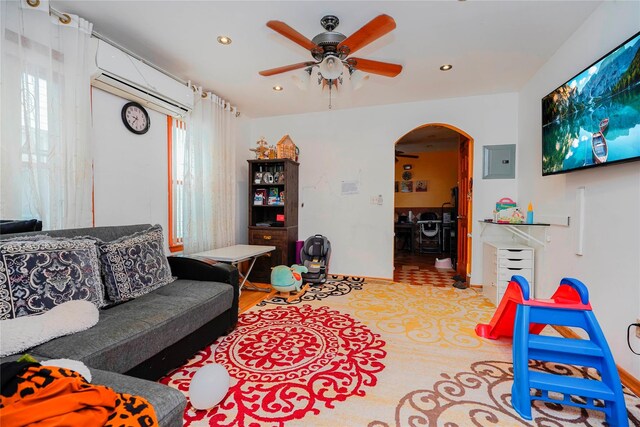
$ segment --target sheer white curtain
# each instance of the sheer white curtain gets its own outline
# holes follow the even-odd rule
[[[211,93],[205,93],[203,98],[202,90],[197,90],[195,108],[187,120],[187,140],[185,146],[184,215],[184,252],[188,254],[227,246],[235,244],[235,209],[236,199],[235,176],[235,125],[234,121],[235,111],[222,99]]]
[[[87,55],[92,24],[74,15],[68,15],[70,22],[64,23],[54,16],[49,16],[49,1],[41,1],[38,7],[31,7],[23,0],[0,1],[1,40],[2,50],[0,57],[1,78],[0,217],[4,219],[33,218],[43,219],[45,230],[92,225],[92,146],[90,140],[90,79]]]

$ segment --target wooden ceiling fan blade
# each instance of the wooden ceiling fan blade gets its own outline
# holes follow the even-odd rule
[[[298,63],[266,70],[260,71],[259,74],[263,76],[270,76],[290,71],[311,66],[316,65],[316,63],[312,61],[308,61],[306,62]]]
[[[351,54],[386,34],[396,28],[396,24],[393,18],[387,15],[383,14],[373,19],[361,28],[337,45],[338,51],[342,51],[347,54]]]
[[[363,72],[381,75],[389,77],[395,77],[402,71],[403,67],[397,64],[383,62],[357,58],[347,58],[347,63],[352,67]]]
[[[319,49],[319,47],[314,43],[306,37],[294,29],[284,22],[275,20],[267,21],[267,27],[268,27],[299,45],[310,51]]]
[[[402,151],[398,150],[395,150],[395,156],[398,157],[416,158],[418,158],[420,157],[416,155],[406,154]]]

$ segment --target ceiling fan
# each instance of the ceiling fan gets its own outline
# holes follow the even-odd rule
[[[403,152],[399,150],[395,150],[395,161],[398,162],[398,157],[409,158],[419,158],[419,156],[417,155],[406,154]]]
[[[330,15],[324,16],[320,22],[326,31],[317,35],[310,40],[282,21],[272,20],[265,25],[273,30],[308,50],[311,54],[313,60],[261,71],[258,73],[263,76],[270,76],[298,69],[306,68],[310,75],[314,66],[320,66],[321,83],[336,86],[343,72],[343,66],[347,66],[350,74],[358,70],[363,72],[392,77],[396,76],[403,70],[401,65],[352,57],[347,57],[396,28],[396,23],[392,17],[383,14],[374,18],[349,37],[333,30],[339,25],[339,20],[336,16]]]

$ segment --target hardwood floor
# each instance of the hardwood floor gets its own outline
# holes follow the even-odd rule
[[[423,254],[416,254],[406,251],[396,251],[394,259],[394,265],[395,269],[401,269],[404,265],[416,266],[421,269],[425,269],[434,268],[436,258],[442,258],[446,257],[446,254],[429,253]]]
[[[408,251],[396,251],[394,255],[394,266],[395,270],[400,270],[404,266],[414,266],[424,270],[435,270],[435,264],[436,258],[443,259],[450,257],[449,253],[412,253]]]
[[[266,299],[276,294],[276,291],[272,289],[269,293],[266,292],[254,291],[243,289],[240,296],[239,303],[239,313],[242,313]],[[260,287],[271,288],[270,284],[252,283],[257,286]]]

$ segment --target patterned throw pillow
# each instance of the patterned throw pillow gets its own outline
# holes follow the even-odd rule
[[[143,295],[153,290],[163,286],[175,280],[171,275],[169,264],[164,252],[163,234],[161,226],[157,225],[144,231],[109,242],[98,244],[103,276],[108,298],[110,303],[116,303],[126,301]]]
[[[105,305],[99,267],[97,247],[95,240],[82,238],[68,239],[37,236],[33,238],[16,238],[0,242],[0,320],[42,313],[67,301],[74,300],[88,300],[100,308]]]

